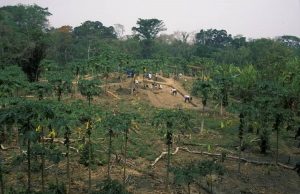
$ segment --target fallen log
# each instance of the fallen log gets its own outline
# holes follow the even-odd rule
[[[154,166],[163,156],[167,155],[168,152],[162,152],[159,157],[158,156],[152,164],[149,165]],[[175,155],[179,150],[179,147],[176,147],[175,151],[172,153],[171,154],[171,155]]]
[[[119,100],[122,99],[120,97],[107,90],[106,92],[112,96]]]
[[[240,160],[245,163],[248,163],[258,165],[268,165],[275,166],[276,164],[276,163],[272,162],[262,161],[252,160],[244,158],[241,158],[239,159],[239,157],[231,155],[226,155],[226,158],[230,159],[235,160]],[[194,151],[187,149],[189,148],[183,147],[176,147],[176,149],[174,153],[171,154],[174,155],[180,150],[190,153],[194,154],[207,155],[207,156],[220,157],[223,155],[218,153],[213,153],[201,151]],[[167,154],[167,152],[162,152],[160,156],[156,158],[154,162],[150,164],[152,165],[150,166],[154,166],[163,156]],[[294,167],[286,165],[281,163],[277,163],[278,167],[279,166],[284,167],[282,168],[293,170],[294,168]]]
[[[1,150],[5,150],[4,151],[12,149],[21,149],[17,146],[7,147],[3,147],[5,146],[1,144],[0,145]]]
[[[211,146],[216,146],[216,147],[221,145],[217,144],[211,144],[213,145],[209,144],[204,144],[192,143],[188,143],[184,142],[181,144],[191,146],[201,146],[206,147],[210,145]]]

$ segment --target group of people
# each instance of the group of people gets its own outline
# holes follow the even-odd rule
[[[188,95],[184,95],[184,101],[185,103],[188,102],[190,103],[192,101],[192,97]],[[177,89],[176,88],[172,88],[171,91],[171,95],[176,96],[177,94]]]

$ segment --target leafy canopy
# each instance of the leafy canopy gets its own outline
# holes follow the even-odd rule
[[[137,27],[133,27],[132,29],[133,31],[138,33],[138,37],[142,40],[144,39],[148,40],[152,40],[156,37],[159,32],[164,31],[166,30],[165,26],[162,20],[154,19],[143,19],[139,18],[137,22]]]

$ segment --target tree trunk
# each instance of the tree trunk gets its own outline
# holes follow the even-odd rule
[[[110,167],[111,169],[110,163],[111,159],[112,145],[112,131],[110,128],[109,133],[109,143],[108,150],[109,148],[108,153],[108,179],[110,180],[111,179],[110,174]]]
[[[278,164],[278,158],[279,144],[279,130],[277,127],[276,134],[276,164]]]
[[[133,95],[134,94],[135,82],[134,83],[135,76],[133,76],[133,78],[131,80],[131,95]]]
[[[223,116],[223,103],[221,99],[220,106],[220,115]]]
[[[170,166],[171,152],[171,144],[168,144],[168,149],[167,153],[168,151],[167,156],[167,165],[166,180],[166,190],[168,190],[169,186],[169,174]]]
[[[89,42],[87,54],[87,58],[89,61],[90,57],[90,44]]]
[[[92,155],[91,150],[91,143],[90,132],[88,136],[89,144],[89,152],[88,156],[89,160],[88,168],[89,176],[89,186],[88,193],[90,194],[91,192],[91,153]]]
[[[1,190],[1,194],[4,194],[5,189],[4,186],[3,174],[2,169],[2,158],[0,158],[0,182]]]
[[[210,186],[210,190],[211,194],[213,194],[213,184],[212,175],[210,171],[210,180],[211,178]]]
[[[42,162],[41,177],[42,175],[42,193],[45,193],[45,183],[44,178],[45,174],[44,176],[45,162],[45,150],[44,135],[44,131],[42,126],[42,147],[43,151],[41,156]]]
[[[123,180],[123,184],[125,188],[126,182],[126,166],[127,154],[127,150],[128,136],[128,132],[126,129],[125,134],[125,139],[124,154],[124,165]]]
[[[71,193],[70,192],[70,186],[71,182],[70,177],[70,156],[69,158],[70,150],[70,146],[68,141],[67,146],[67,154],[66,152],[67,156],[67,179],[68,183],[67,190],[67,194]]]
[[[242,144],[242,138],[240,138],[239,147],[239,154],[238,167],[238,173],[240,173],[241,157],[241,152],[242,146],[241,148]]]
[[[200,132],[202,133],[204,129],[204,118],[202,117],[201,125]]]
[[[19,146],[19,136],[18,129],[14,123],[13,127],[14,125],[13,129],[14,129],[15,136],[16,146]]]
[[[188,183],[188,194],[192,193],[191,192],[190,187],[190,183]]]
[[[58,101],[61,101],[61,98],[62,92],[59,88],[58,93]]]
[[[64,53],[64,61],[66,65],[67,62],[67,48],[65,48]]]
[[[27,182],[28,180],[27,185],[28,183],[27,188],[27,192],[30,193],[31,193],[31,158],[30,160],[31,156],[31,142],[28,138],[27,143],[27,160],[28,164],[27,168],[28,166],[27,173],[28,178]]]
[[[107,91],[108,79],[107,75],[105,78],[105,91],[106,95],[108,94],[106,93]]]

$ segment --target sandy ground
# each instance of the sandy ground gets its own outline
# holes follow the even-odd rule
[[[199,99],[193,97],[192,103],[186,103],[185,104],[183,95],[190,95],[181,85],[178,81],[174,80],[175,79],[159,77],[160,78],[160,82],[155,82],[162,85],[162,89],[151,88],[147,88],[144,90],[148,96],[149,99],[151,103],[152,104],[156,107],[165,108],[185,108],[198,109],[202,109],[202,105]],[[141,84],[140,85],[146,84],[150,85],[154,82],[151,80],[144,80],[144,84],[142,80],[138,80]],[[179,92],[175,96],[171,94],[171,89],[174,88]]]

